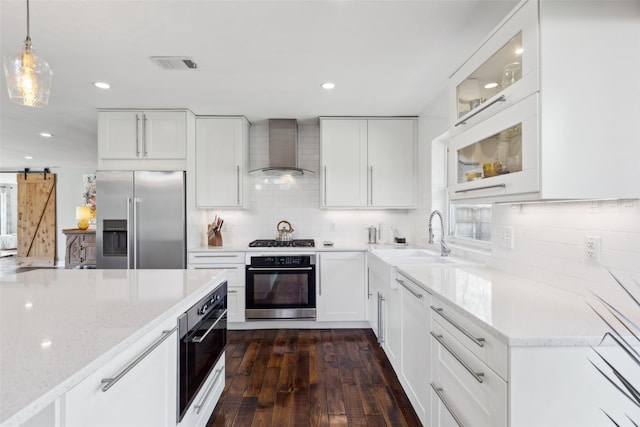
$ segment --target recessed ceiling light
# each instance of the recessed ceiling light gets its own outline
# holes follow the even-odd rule
[[[42,132],[38,135],[42,136],[40,137],[49,138],[53,136],[54,135],[48,132]]]
[[[47,348],[51,346],[52,345],[52,341],[49,339],[43,339],[43,341],[41,343],[41,347],[43,348]]]
[[[33,158],[33,156],[28,155],[23,157],[28,160],[32,160]]]
[[[516,49],[515,52],[516,55],[521,55],[523,53],[524,49],[521,47],[520,47]]]
[[[335,84],[332,82],[324,82],[326,83],[322,83],[321,87],[324,89],[328,89],[327,90],[335,88]]]
[[[484,85],[485,90],[486,89],[490,89],[494,88],[498,86],[498,83],[496,82],[491,82]]]
[[[94,82],[93,85],[98,88],[102,89],[106,89],[105,90],[110,88],[110,84],[109,84],[105,82]]]

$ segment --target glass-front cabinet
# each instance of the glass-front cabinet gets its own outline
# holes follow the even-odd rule
[[[451,138],[449,144],[448,167],[450,200],[460,200],[483,197],[539,192],[538,166],[539,162],[538,149],[538,94],[534,94],[510,108],[493,116],[465,132]]]
[[[499,26],[496,30],[460,68],[451,78],[450,83],[451,108],[450,117],[450,135],[458,134],[513,104],[538,90],[537,72],[538,68],[538,50],[537,3],[532,1],[525,4]]]

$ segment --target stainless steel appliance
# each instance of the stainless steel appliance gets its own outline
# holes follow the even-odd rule
[[[97,241],[97,268],[112,269],[184,269],[186,265],[186,252],[185,175],[184,171],[98,171],[96,179],[97,219],[96,235]]]
[[[246,299],[245,318],[250,319],[316,319],[316,279],[315,254],[290,254],[283,255],[259,254],[247,256],[248,264],[246,268]]]
[[[224,352],[227,340],[227,281],[223,283],[178,318],[179,359],[178,368],[178,423],[182,419],[218,361]],[[209,394],[217,382],[217,378],[213,378],[209,389],[205,393],[198,405],[202,406],[207,400]],[[215,375],[222,375],[222,370]],[[196,407],[196,412],[201,408]]]
[[[315,247],[315,241],[312,239],[295,239],[286,241],[278,240],[262,239],[258,239],[253,241],[249,243],[249,247],[265,248],[276,247],[291,247],[308,248]]]

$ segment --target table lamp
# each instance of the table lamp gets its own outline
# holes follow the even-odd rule
[[[92,216],[91,207],[89,206],[84,206],[80,207],[76,207],[76,218],[78,221],[78,228],[81,230],[86,230],[89,226],[89,220]]]

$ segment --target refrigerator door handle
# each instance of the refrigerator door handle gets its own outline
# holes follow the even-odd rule
[[[131,214],[133,198],[126,198],[126,207],[127,229],[127,269],[132,269],[132,261],[133,239],[133,235],[134,235],[132,227],[133,227],[133,219]]]
[[[133,198],[133,234],[132,238],[133,244],[133,264],[132,268],[137,270],[138,266],[138,250],[139,242],[138,235],[139,237],[138,222],[138,205],[141,199],[137,198]]]

